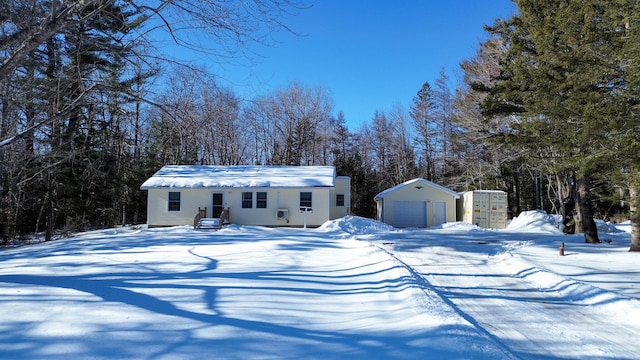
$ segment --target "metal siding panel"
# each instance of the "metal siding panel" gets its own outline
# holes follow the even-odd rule
[[[393,221],[392,226],[401,228],[410,227],[414,227],[423,228],[427,227],[427,202],[407,201],[393,201]]]

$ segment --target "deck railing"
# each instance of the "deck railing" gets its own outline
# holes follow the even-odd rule
[[[200,219],[208,217],[207,216],[207,209],[205,206],[204,208],[198,207],[198,212],[195,217],[194,220],[194,228],[198,228],[197,227],[199,223]]]
[[[199,207],[198,209],[198,213],[195,215],[194,220],[194,228],[198,228],[201,219],[206,218],[207,218],[207,208],[205,207],[203,208]],[[221,225],[225,225],[230,223],[230,212],[229,208],[224,208],[221,213],[219,217],[220,223]]]

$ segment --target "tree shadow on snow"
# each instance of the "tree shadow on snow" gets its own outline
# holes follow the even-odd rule
[[[267,271],[221,271],[219,261],[213,256],[199,254],[197,245],[209,244],[207,238],[215,243],[215,235],[190,239],[187,235],[178,233],[146,237],[144,242],[132,236],[115,244],[110,236],[96,236],[78,241],[67,240],[66,247],[57,245],[33,250],[31,261],[41,261],[53,270],[51,276],[17,271],[12,274],[0,275],[0,288],[25,289],[24,294],[0,295],[0,303],[18,302],[29,307],[44,307],[67,302],[69,312],[74,311],[73,302],[82,301],[91,309],[85,316],[111,315],[123,316],[122,311],[137,313],[133,320],[118,324],[98,319],[85,319],[82,313],[71,317],[75,322],[63,326],[90,326],[92,335],[74,336],[63,333],[39,334],[33,331],[40,321],[29,320],[3,323],[0,342],[13,346],[0,351],[0,357],[46,357],[50,359],[81,357],[128,358],[153,358],[174,354],[187,358],[204,357],[288,357],[309,356],[328,358],[387,358],[391,357],[420,358],[427,350],[430,355],[441,358],[464,357],[482,357],[480,350],[443,346],[446,342],[478,342],[478,334],[463,326],[442,326],[418,332],[387,333],[346,327],[342,330],[324,330],[295,323],[295,319],[252,319],[226,314],[220,303],[220,293],[236,290],[240,292],[250,286],[253,294],[260,291],[283,292],[294,298],[316,295],[331,297],[352,294],[369,294],[399,291],[411,285],[411,281],[403,277],[376,282],[361,280],[369,273],[361,272],[356,275],[342,275],[335,271],[296,271],[284,268]],[[71,256],[121,253],[129,256],[144,252],[145,246],[158,247],[165,245],[192,246],[188,251],[195,259],[189,270],[180,271],[172,270],[171,254],[167,254],[166,263],[146,264],[107,262],[95,265],[67,260]],[[312,237],[301,239],[292,235],[280,248],[287,251],[308,251],[314,248]],[[181,303],[181,296],[198,293],[200,310]],[[41,317],[54,327],[69,316],[52,313]],[[64,292],[53,299],[46,295],[47,289]],[[19,259],[21,254],[3,254],[3,259]],[[288,305],[272,303],[278,306],[285,310]],[[69,273],[54,273],[67,268]],[[139,314],[150,314],[148,320]],[[100,313],[100,308],[113,309]],[[65,351],[56,353],[58,346]],[[328,246],[319,242],[316,247]],[[352,270],[345,265],[344,272]],[[248,237],[239,241],[252,241]]]

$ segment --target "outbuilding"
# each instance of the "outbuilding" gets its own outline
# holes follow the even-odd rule
[[[461,197],[458,208],[458,217],[461,221],[479,226],[483,228],[504,229],[507,225],[507,193],[499,190],[475,190],[461,193]]]
[[[339,218],[349,214],[351,197],[350,192],[350,177],[336,176],[336,169],[331,166],[194,166],[171,165],[163,167],[141,185],[141,190],[148,190],[147,211],[147,223],[149,227],[188,225],[194,224],[199,218],[217,218],[230,223],[242,225],[280,226],[318,226],[331,219]]]
[[[456,221],[456,201],[461,195],[442,186],[421,178],[417,178],[403,183],[383,191],[376,195],[374,199],[377,206],[377,219],[394,227],[403,228],[411,227],[422,228],[430,227]]]

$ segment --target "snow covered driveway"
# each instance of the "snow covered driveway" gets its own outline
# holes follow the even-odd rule
[[[637,359],[640,355],[640,344],[632,338],[640,331],[640,308],[636,300],[559,275],[525,262],[517,254],[518,249],[533,245],[533,240],[515,241],[513,234],[493,232],[461,232],[456,235],[454,229],[447,230],[403,232],[396,242],[390,234],[377,244],[423,280],[424,285],[433,291],[481,332],[492,338],[514,357],[526,359],[552,358],[573,359]],[[545,249],[545,256],[559,258],[557,248]],[[557,244],[569,237],[561,236],[551,243]],[[591,274],[601,276],[608,274]]]
[[[49,359],[292,359],[307,358],[330,359],[514,359],[566,358],[631,359],[640,354],[640,346],[635,338],[640,329],[633,320],[639,318],[637,300],[561,276],[525,261],[515,252],[536,247],[548,252],[557,240],[553,236],[528,233],[507,233],[461,229],[398,231],[361,218],[345,218],[316,229],[274,229],[232,226],[217,232],[199,232],[186,227],[163,229],[115,229],[88,233],[49,243],[0,251],[0,358]],[[539,254],[529,250],[527,256],[535,258]]]

